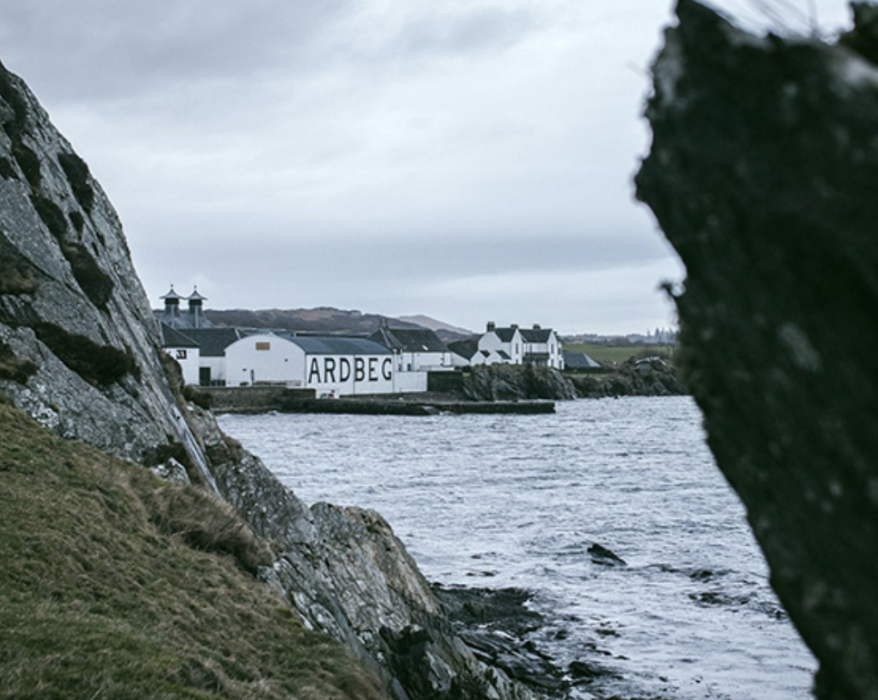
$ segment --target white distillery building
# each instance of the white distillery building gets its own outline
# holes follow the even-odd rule
[[[539,324],[534,324],[531,329],[524,329],[520,331],[523,341],[523,360],[525,364],[530,364],[549,367],[559,370],[564,370],[564,361],[561,341],[553,329],[542,329]]]
[[[492,322],[487,322],[486,331],[479,339],[477,351],[472,357],[470,362],[474,365],[485,364],[522,364],[524,343],[518,326],[514,324],[508,327],[499,328]]]
[[[307,336],[272,332],[248,335],[234,342],[225,349],[226,386],[250,386],[264,384],[282,384],[290,387],[314,389],[317,396],[348,396],[391,393],[396,393],[393,353],[388,349],[368,339],[331,336]]]
[[[541,328],[537,323],[530,329],[521,329],[515,324],[502,328],[497,328],[493,322],[488,322],[485,333],[479,338],[477,350],[470,360],[471,365],[488,364],[531,364],[550,367],[560,370],[564,369],[564,363],[561,342],[554,330]]]
[[[160,330],[162,347],[166,353],[176,360],[181,367],[183,378],[185,384],[198,384],[200,367],[200,347],[198,343],[165,323],[160,323]]]

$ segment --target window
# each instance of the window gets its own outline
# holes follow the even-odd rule
[[[270,351],[270,342],[264,341],[257,341],[254,348],[258,351]]]
[[[183,360],[187,359],[187,350],[185,349],[177,349],[175,354],[175,358],[178,360]]]

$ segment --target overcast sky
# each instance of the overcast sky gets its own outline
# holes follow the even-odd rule
[[[685,273],[645,207],[634,202],[632,177],[648,147],[648,128],[640,116],[649,87],[648,67],[672,14],[670,0],[158,0],[4,0],[0,9],[0,61],[25,79],[107,192],[122,218],[137,270],[155,306],[172,283],[185,296],[196,283],[209,308],[290,308],[327,306],[393,315],[421,313],[478,331],[487,322],[549,325],[563,332],[628,333],[673,325],[673,308],[658,289],[662,281],[680,281]],[[813,13],[826,32],[847,22],[848,10],[842,0],[726,0],[717,3],[742,21],[766,24],[760,4],[779,9],[787,26],[805,31]]]

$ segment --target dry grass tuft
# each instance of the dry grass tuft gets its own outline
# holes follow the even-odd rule
[[[167,484],[155,490],[149,502],[152,520],[164,534],[178,537],[189,546],[203,551],[230,555],[244,571],[255,574],[260,566],[270,565],[273,559],[271,551],[265,542],[256,537],[250,528],[236,513],[233,508],[210,493],[196,488]]]

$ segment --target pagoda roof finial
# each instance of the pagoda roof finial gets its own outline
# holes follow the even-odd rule
[[[187,301],[204,301],[208,298],[200,294],[197,290],[197,284],[193,288],[193,293],[187,297]]]
[[[174,285],[171,283],[169,292],[159,298],[167,301],[170,300],[179,300],[183,298],[174,290]]]

